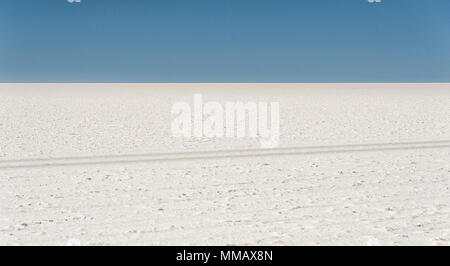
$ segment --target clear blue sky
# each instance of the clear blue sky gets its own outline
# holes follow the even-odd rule
[[[0,0],[0,82],[450,82],[450,0],[384,0],[380,3],[370,3],[366,0],[161,0],[84,0],[79,4],[71,4],[66,0]]]

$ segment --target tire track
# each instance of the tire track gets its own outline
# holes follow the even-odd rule
[[[450,148],[450,141],[425,141],[421,142],[384,143],[372,144],[362,144],[340,145],[291,147],[286,147],[267,149],[240,149],[181,152],[151,153],[141,154],[115,155],[53,158],[43,158],[16,160],[8,160],[0,161],[0,169],[34,168],[43,167],[70,166],[97,165],[120,164],[146,162],[156,162],[173,161],[217,159],[255,157],[278,156],[301,155],[317,154],[338,153],[367,152],[428,149],[437,149]]]

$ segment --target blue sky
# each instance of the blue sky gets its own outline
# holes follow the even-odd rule
[[[380,3],[370,3],[366,0],[162,0],[84,0],[80,3],[70,3],[66,0],[0,0],[0,82],[450,82],[450,0],[384,0]]]

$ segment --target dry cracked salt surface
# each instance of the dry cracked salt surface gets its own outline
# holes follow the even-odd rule
[[[0,245],[312,245],[450,245],[450,84],[0,84]],[[176,100],[191,103],[193,93],[202,93],[205,101],[279,101],[281,125],[280,148],[268,150],[259,150],[259,141],[252,139],[177,139],[170,136],[171,106]]]

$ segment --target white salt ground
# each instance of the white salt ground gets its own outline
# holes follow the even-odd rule
[[[229,245],[450,245],[450,84],[0,84],[0,245]],[[281,136],[279,149],[261,151],[256,139],[177,139],[170,136],[171,104],[177,101],[192,101],[193,93],[201,93],[206,101],[280,101]]]

